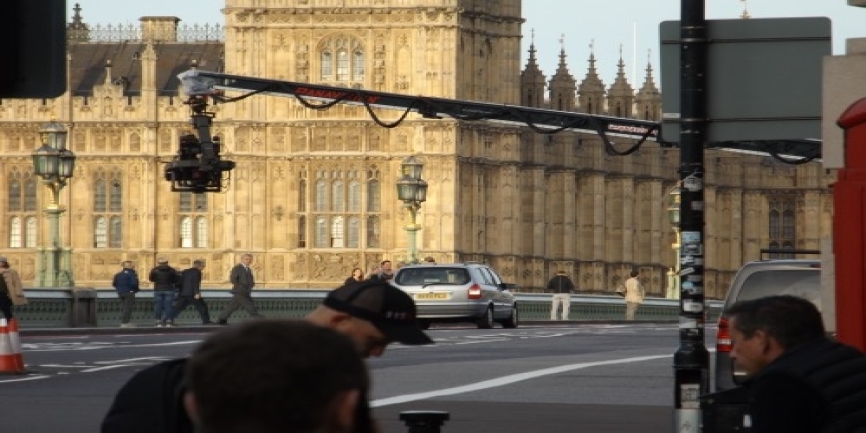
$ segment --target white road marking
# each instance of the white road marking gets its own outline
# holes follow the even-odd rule
[[[44,375],[39,375],[37,376],[32,376],[14,379],[2,380],[0,380],[0,383],[14,382],[29,381],[34,380],[45,379],[50,377],[52,376]]]
[[[557,374],[580,369],[601,366],[648,361],[658,359],[670,358],[671,354],[636,357],[594,362],[571,364],[511,375],[461,386],[420,393],[397,396],[380,399],[371,402],[371,408],[404,403],[449,395],[453,395],[477,391],[490,388],[498,387],[543,376]]]
[[[117,364],[115,365],[110,365],[82,370],[82,372],[87,373],[95,372],[112,369],[117,368],[139,366],[134,364],[133,365],[127,364]]]

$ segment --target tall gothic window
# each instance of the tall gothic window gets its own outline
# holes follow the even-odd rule
[[[796,243],[795,201],[794,196],[778,195],[770,198],[769,203],[769,248],[777,250],[794,250]],[[770,258],[794,258],[793,254],[779,252],[770,254]]]
[[[32,172],[24,172],[14,168],[8,175],[7,188],[7,217],[8,237],[7,241],[10,248],[35,248],[37,244],[38,223],[37,216],[37,182]]]
[[[98,171],[93,182],[93,244],[95,248],[122,248],[122,185],[121,175],[118,170],[110,173]]]
[[[319,51],[320,65],[320,79],[324,82],[332,82],[342,84],[360,84],[364,81],[366,65],[366,55],[361,41],[353,37],[345,36],[335,36],[325,39],[320,45]]]
[[[379,170],[358,171],[354,170],[321,170],[309,173],[313,187],[309,197],[303,196],[298,199],[305,203],[299,205],[298,232],[298,248],[378,248],[378,222],[375,231],[376,235],[371,240],[369,227],[365,227],[371,216],[376,216],[376,222],[381,211],[379,204]],[[302,174],[299,180],[300,190],[306,192],[306,174]],[[307,243],[308,237],[313,242]],[[364,208],[365,199],[368,206]],[[306,213],[304,209],[312,209]]]
[[[207,248],[209,239],[208,222],[208,198],[207,194],[196,194],[189,192],[182,192],[178,195],[179,205],[178,205],[180,248]]]

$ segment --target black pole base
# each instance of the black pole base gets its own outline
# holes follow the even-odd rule
[[[440,411],[405,411],[400,413],[399,419],[406,424],[408,433],[440,433],[441,427],[445,421],[449,420],[450,416],[448,412]]]

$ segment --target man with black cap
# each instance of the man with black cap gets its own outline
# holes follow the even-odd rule
[[[349,337],[354,343],[363,357],[382,356],[388,344],[397,342],[408,345],[422,345],[434,343],[416,324],[416,306],[411,297],[401,290],[384,282],[373,281],[355,286],[344,286],[329,292],[322,304],[304,318],[308,322],[333,329]],[[193,433],[194,429],[180,399],[185,392],[184,381],[185,358],[157,364],[134,375],[119,391],[101,426],[101,433]]]

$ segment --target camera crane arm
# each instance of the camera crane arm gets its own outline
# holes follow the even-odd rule
[[[442,118],[447,116],[458,120],[473,121],[483,120],[514,125],[527,126],[537,133],[546,134],[555,134],[566,130],[598,134],[604,142],[607,150],[610,154],[625,155],[634,152],[647,140],[658,140],[660,124],[653,121],[630,119],[529,107],[408,95],[306,83],[249,77],[193,69],[178,75],[188,95],[211,96],[215,102],[230,102],[258,94],[266,94],[285,97],[294,97],[307,108],[323,110],[339,103],[364,106],[377,124],[389,128],[398,126],[409,112],[416,112],[427,118]],[[402,109],[405,113],[394,123],[384,123],[372,108]],[[623,152],[617,151],[609,139],[609,135],[639,140],[631,148]],[[237,98],[224,98],[222,90],[247,92]]]

